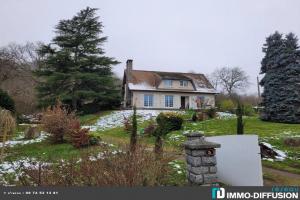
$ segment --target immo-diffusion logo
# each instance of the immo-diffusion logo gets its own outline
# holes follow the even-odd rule
[[[212,199],[214,200],[219,199],[299,199],[299,188],[297,187],[283,186],[281,187],[274,187],[269,191],[246,192],[240,191],[237,192],[225,191],[225,189],[221,187],[213,187],[211,190]]]
[[[212,199],[221,199],[225,198],[225,189],[223,188],[213,187],[211,193],[212,191]]]

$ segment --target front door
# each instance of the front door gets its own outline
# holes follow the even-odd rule
[[[180,109],[185,109],[186,104],[185,103],[185,96],[181,96],[181,105]]]

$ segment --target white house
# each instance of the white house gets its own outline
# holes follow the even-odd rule
[[[151,71],[137,70],[133,70],[133,60],[127,60],[126,64],[126,68],[124,72],[123,85],[123,92],[124,100],[123,105],[126,109],[134,105],[138,108],[149,109],[197,109],[215,107],[215,97],[216,91],[206,77],[202,74],[171,72]]]

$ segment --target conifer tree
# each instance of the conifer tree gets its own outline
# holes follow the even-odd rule
[[[136,106],[134,106],[133,109],[132,123],[132,127],[130,139],[130,152],[133,153],[136,151],[137,141],[137,121]]]
[[[39,70],[36,72],[37,76],[42,77],[43,82],[37,87],[41,106],[45,106],[54,104],[57,97],[66,104],[69,104],[73,110],[78,110],[83,105],[87,103],[106,105],[112,102],[118,102],[120,98],[120,93],[112,73],[112,66],[119,63],[114,59],[104,55],[104,51],[102,47],[107,38],[101,36],[103,26],[96,14],[97,9],[88,7],[79,12],[71,19],[61,20],[55,28],[55,36],[50,44],[42,46],[39,50],[42,59]]]
[[[263,48],[265,55],[261,64],[261,73],[265,75],[260,84],[264,87],[264,91],[262,95],[262,105],[264,108],[261,117],[264,120],[277,122],[298,123],[300,122],[300,92],[299,88],[300,80],[300,59],[298,47],[298,39],[292,32],[284,37],[280,33],[276,32],[267,38]]]

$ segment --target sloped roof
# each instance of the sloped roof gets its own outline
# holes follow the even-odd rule
[[[208,80],[203,74],[189,73],[171,72],[151,71],[135,70],[131,70],[130,72],[128,84],[130,90],[159,90],[158,87],[162,80],[186,80],[191,81],[195,89],[195,90],[191,92],[207,93],[217,93],[216,91]],[[167,90],[171,90],[173,89],[169,89]]]

